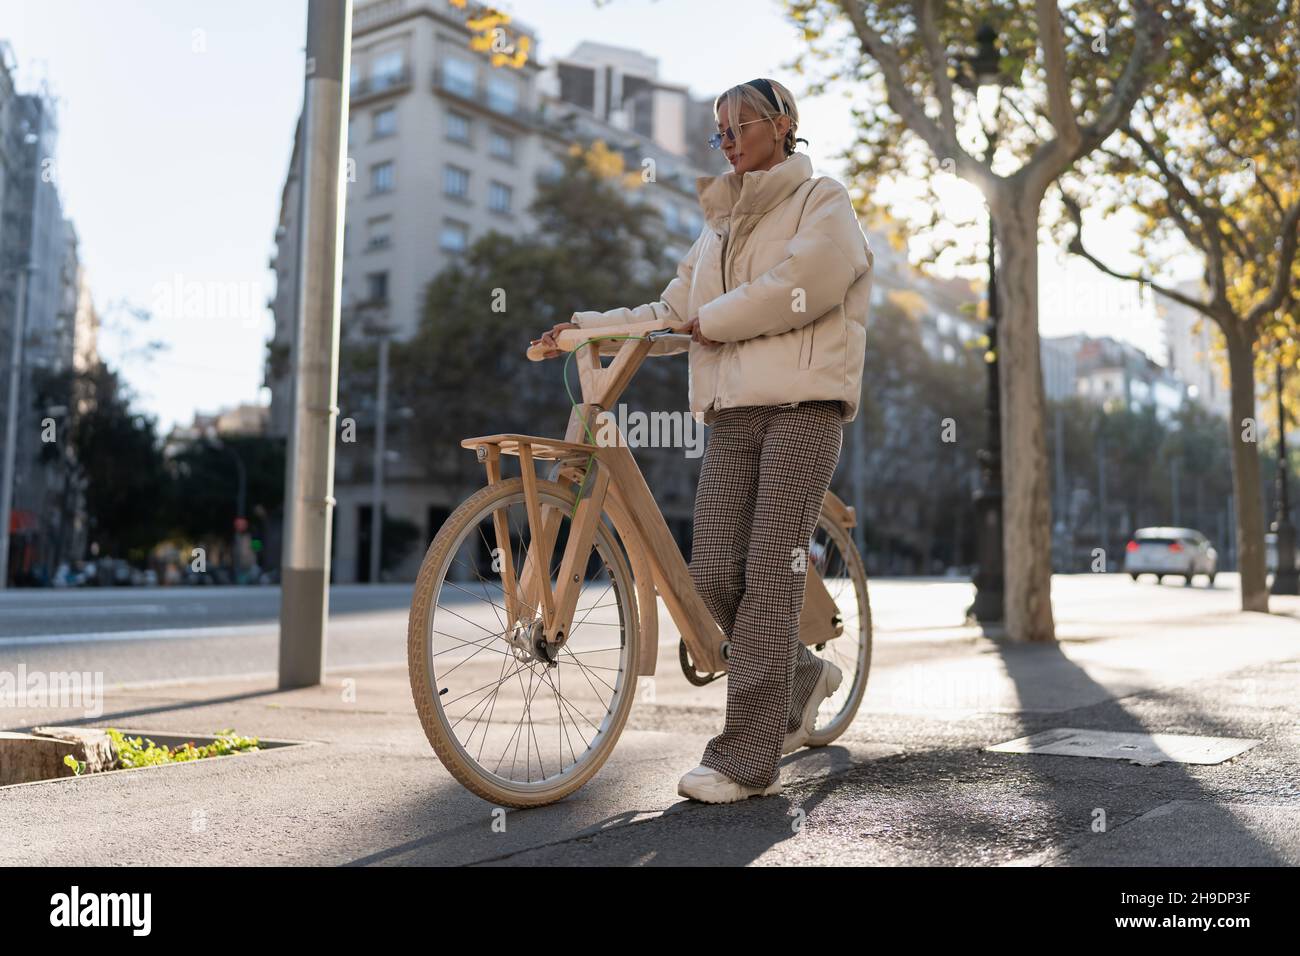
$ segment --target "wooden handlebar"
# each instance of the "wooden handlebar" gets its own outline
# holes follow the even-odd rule
[[[589,339],[607,336],[642,336],[650,332],[662,330],[679,331],[683,327],[660,322],[641,322],[586,328],[576,328],[563,330],[556,337],[556,345],[562,351],[573,351]],[[540,343],[528,347],[527,356],[530,361],[542,361],[548,349]],[[596,343],[598,349],[602,346],[619,346],[626,340]]]

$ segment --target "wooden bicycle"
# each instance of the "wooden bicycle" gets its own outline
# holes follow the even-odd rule
[[[429,546],[416,581],[408,625],[408,666],[414,701],[427,737],[446,769],[466,788],[497,805],[528,808],[561,800],[590,780],[610,754],[629,716],[637,681],[657,671],[659,597],[680,633],[679,660],[689,682],[705,685],[726,672],[727,640],[698,593],[682,556],[625,440],[596,443],[597,414],[613,407],[656,341],[690,337],[654,322],[559,332],[556,342],[578,366],[583,401],[572,410],[565,440],[518,434],[496,434],[462,440],[485,466],[488,484],[451,513]],[[855,511],[828,489],[807,555],[800,641],[838,666],[845,676],[837,692],[821,704],[809,746],[822,746],[836,739],[854,719],[864,693],[871,657],[872,633],[865,567],[852,539]],[[502,457],[518,456],[521,476],[504,478]],[[537,475],[538,461],[553,462],[548,478]],[[529,348],[529,359],[542,360],[544,348]]]

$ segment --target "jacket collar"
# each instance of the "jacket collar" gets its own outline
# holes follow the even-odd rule
[[[717,176],[704,176],[696,178],[696,192],[706,219],[715,228],[731,217],[758,215],[765,213],[786,199],[812,176],[812,162],[806,153],[796,152],[769,170],[745,172],[741,177],[733,171]]]

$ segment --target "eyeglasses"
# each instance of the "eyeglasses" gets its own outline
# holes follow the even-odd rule
[[[744,122],[737,125],[734,129],[730,126],[725,130],[725,134],[729,142],[735,142],[736,139],[735,130],[754,123],[767,121],[768,117]],[[708,140],[708,144],[711,148],[716,149],[720,147],[722,143],[724,132],[719,132],[710,136]]]

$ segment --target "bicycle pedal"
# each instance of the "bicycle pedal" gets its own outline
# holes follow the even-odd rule
[[[724,676],[726,672],[713,672],[706,674],[697,670],[690,658],[688,647],[683,640],[679,640],[679,660],[685,677],[693,686],[704,686]]]

